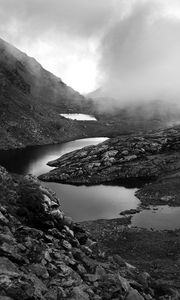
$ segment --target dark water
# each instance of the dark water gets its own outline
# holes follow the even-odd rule
[[[50,171],[52,168],[46,165],[48,161],[54,160],[62,155],[71,151],[76,150],[89,145],[93,145],[97,144],[106,140],[108,138],[89,138],[85,139],[77,140],[69,142],[62,144],[39,146],[28,147],[24,149],[4,151],[0,151],[0,164],[6,167],[9,171],[14,172],[20,174],[32,174],[37,176],[43,173]]]
[[[76,186],[54,183],[42,183],[55,191],[60,200],[62,209],[76,221],[91,220],[105,218],[109,219],[114,218],[118,218],[121,211],[138,207],[140,201],[133,195],[137,189],[133,188],[133,189],[117,186],[106,186],[102,185],[86,187],[87,186]],[[9,171],[21,174],[28,174],[30,173],[37,176],[50,170],[52,168],[46,165],[48,161],[53,160],[66,153],[89,145],[96,144],[105,140],[105,138],[93,138],[91,139],[84,139],[66,143],[59,145],[54,145],[31,147],[25,149],[2,152],[0,152],[0,164],[6,167]],[[146,228],[167,229],[171,229],[180,227],[180,208],[171,208],[167,206],[158,207],[158,210],[151,209],[143,211],[132,218],[132,225]]]

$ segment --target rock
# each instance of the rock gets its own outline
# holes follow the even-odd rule
[[[141,284],[146,288],[148,287],[149,282],[151,278],[151,277],[147,272],[144,272],[140,273],[137,277],[137,281]]]
[[[129,215],[138,213],[142,210],[139,208],[135,209],[131,209],[120,212],[120,215]]]
[[[67,299],[66,296],[66,294],[62,287],[58,287],[54,286],[56,287],[51,287],[48,291],[45,296],[45,299],[50,300],[60,300]]]
[[[138,291],[134,289],[133,289],[129,291],[127,296],[126,296],[125,300],[144,300],[144,297],[140,295]]]
[[[52,217],[59,221],[62,221],[64,217],[63,213],[58,209],[51,211],[51,213]]]
[[[56,197],[45,189],[41,189],[37,180],[28,175],[24,181],[23,176],[14,175],[10,176],[3,175],[3,189],[7,185],[6,181],[12,180],[8,186],[10,196],[6,193],[6,199],[0,197],[0,210],[1,214],[0,231],[0,300],[26,300],[31,299],[36,300],[85,299],[83,300],[118,299],[135,300],[150,300],[154,297],[164,297],[171,294],[173,300],[178,299],[179,293],[167,283],[153,281],[146,272],[142,273],[138,269],[125,261],[116,253],[124,253],[130,256],[136,267],[136,248],[138,252],[138,258],[144,248],[148,256],[147,238],[144,242],[145,229],[141,237],[140,229],[126,227],[129,223],[121,218],[108,221],[108,226],[104,226],[108,220],[101,220],[95,221],[98,235],[91,238],[90,231],[91,226],[89,222],[88,229],[82,224],[77,224],[64,215],[57,203]],[[166,254],[166,240],[172,246],[173,252],[180,245],[174,242],[178,240],[179,232],[167,232],[163,234],[163,255]],[[178,280],[178,260],[177,260],[172,269]],[[100,147],[100,154],[93,154],[97,157],[108,151],[108,147]],[[122,151],[110,153],[116,158]],[[130,242],[129,253],[123,247]],[[23,215],[18,213],[19,208],[25,208]],[[159,243],[159,231],[155,237],[156,242]],[[52,222],[52,228],[46,226],[48,222]],[[142,242],[140,249],[136,247],[138,242]],[[112,247],[110,253],[108,247],[109,243]],[[148,239],[149,246],[153,239]],[[0,183],[0,195],[2,190],[2,186]],[[120,248],[116,249],[119,241]],[[30,199],[34,203],[27,203]],[[21,193],[23,188],[23,199]],[[97,150],[95,146],[93,152]],[[168,234],[168,239],[164,239]],[[169,257],[173,257],[174,252]],[[137,265],[142,263],[138,261]],[[4,216],[8,221],[4,220]]]
[[[101,276],[97,274],[85,274],[85,277],[88,281],[93,283],[94,282],[100,280]]]
[[[0,210],[0,224],[4,225],[3,224],[5,225],[8,224],[9,221],[8,220],[2,213]]]
[[[93,248],[97,247],[97,242],[92,240],[89,238],[88,238],[86,242],[86,246],[90,248],[91,249],[95,249]]]
[[[137,155],[128,155],[130,156],[125,156],[125,161],[131,161],[137,159]]]
[[[174,131],[171,129],[166,129],[155,132],[145,133],[147,134],[141,133],[134,135],[121,136],[116,138],[109,139],[101,144],[87,147],[85,153],[83,148],[72,153],[68,153],[59,158],[55,169],[48,173],[40,176],[41,179],[47,181],[64,182],[77,185],[82,184],[86,184],[90,185],[121,181],[126,180],[147,180],[162,178],[162,176],[167,177],[167,174],[177,174],[179,169],[180,154],[176,151],[180,148],[180,129],[179,127]],[[63,175],[64,173],[68,174],[67,179]],[[174,199],[170,199],[171,202]]]
[[[121,155],[126,156],[128,156],[129,153],[128,150],[123,150],[121,153]]]
[[[19,276],[20,272],[17,266],[8,259],[9,258],[4,257],[0,257],[0,275],[3,275],[1,274],[8,276],[16,277]]]
[[[117,254],[113,256],[113,258],[115,262],[116,263],[120,266],[125,267],[126,265],[126,263],[124,259],[122,258],[120,258],[122,257]]]
[[[129,293],[131,289],[130,285],[126,278],[123,277],[119,275],[118,278],[118,279],[120,283],[121,288],[127,293]],[[130,300],[129,298],[128,300]]]
[[[66,224],[64,227],[69,236],[73,238],[74,236],[74,232],[71,230],[70,229]]]
[[[64,225],[65,225],[71,228],[73,224],[72,218],[70,217],[64,216],[63,221]]]
[[[47,262],[51,262],[52,260],[52,259],[50,255],[50,251],[46,250],[44,253],[44,258]]]
[[[47,267],[45,267],[40,264],[33,264],[29,266],[30,271],[31,271],[36,274],[37,277],[41,277],[41,278],[45,279],[49,278],[49,274],[46,268]]]
[[[79,286],[81,287],[74,287],[72,290],[71,295],[71,299],[74,300],[88,300],[90,299],[88,294],[85,292],[84,291],[83,287]]]
[[[82,244],[81,249],[86,255],[91,256],[93,252],[90,248],[84,245],[83,246]]]
[[[11,244],[4,242],[4,244],[3,242],[1,246],[0,244],[0,253],[2,253],[2,255],[6,256],[17,262],[25,262],[25,260],[22,255],[21,256],[18,252],[18,248],[16,244]]]
[[[72,248],[71,244],[66,240],[64,240],[63,239],[62,244],[65,249],[70,251]]]
[[[79,264],[77,266],[77,271],[81,274],[85,274],[87,272],[83,265]]]
[[[174,200],[174,196],[169,196],[167,195],[162,197],[159,199],[163,202],[170,202]]]

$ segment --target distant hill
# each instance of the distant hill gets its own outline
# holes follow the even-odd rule
[[[63,112],[89,112],[91,104],[86,101],[84,97],[65,84],[62,80],[46,70],[35,60],[0,38],[0,149],[19,147],[28,145],[50,143],[67,139],[71,139],[71,135],[78,136],[78,129],[72,122],[61,117],[59,114]]]
[[[103,120],[113,118],[114,121],[119,119],[126,120],[127,124],[130,122],[134,122],[134,125],[138,121],[144,122],[144,124],[148,122],[154,122],[152,123],[160,122],[162,127],[172,126],[175,125],[180,124],[180,104],[176,101],[172,101],[170,98],[169,101],[165,101],[162,99],[156,99],[151,101],[147,101],[146,99],[139,101],[121,101],[120,99],[111,97],[106,95],[106,89],[102,87],[97,89],[86,95],[87,99],[91,100],[93,104],[95,111],[99,113],[100,118],[102,114]]]

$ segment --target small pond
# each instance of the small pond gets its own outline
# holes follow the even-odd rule
[[[42,183],[46,186],[55,191],[60,200],[61,206],[65,213],[73,217],[74,220],[79,221],[101,219],[109,219],[121,217],[118,214],[124,210],[137,208],[140,203],[138,199],[134,195],[137,188],[127,188],[120,186],[107,186],[103,185],[91,186],[77,186],[54,183]],[[28,174],[30,173],[37,176],[48,171],[52,168],[47,166],[47,162],[53,160],[66,153],[86,146],[96,144],[104,141],[107,138],[88,138],[61,144],[41,146],[29,147],[20,150],[0,151],[0,164],[4,166],[11,172],[22,174]],[[172,229],[180,227],[180,208],[173,208],[166,206],[162,206],[155,208],[151,207],[149,210],[144,210],[132,217],[132,225],[135,226],[147,228],[162,229]]]
[[[86,114],[80,114],[76,113],[72,114],[68,113],[70,114],[59,114],[62,116],[69,119],[81,121],[97,121],[97,120],[94,116]]]

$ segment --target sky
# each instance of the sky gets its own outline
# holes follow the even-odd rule
[[[180,74],[180,0],[174,0],[64,0],[0,0],[0,37],[4,39],[29,55],[36,58],[45,68],[56,75],[73,88],[82,93],[87,93],[101,87],[102,95],[115,98],[122,103],[139,99],[145,99],[150,100],[163,98],[178,99],[180,92],[179,78]]]

